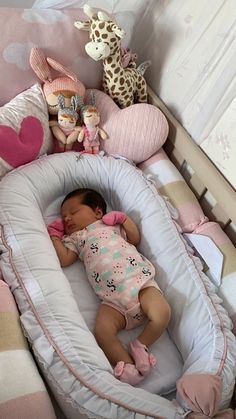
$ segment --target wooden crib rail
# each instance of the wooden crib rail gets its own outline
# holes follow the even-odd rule
[[[169,132],[168,139],[165,144],[164,148],[168,156],[178,169],[196,196],[203,209],[205,214],[210,220],[219,222],[223,229],[236,246],[236,191],[229,183],[205,154],[171,113],[164,103],[160,99],[149,87],[148,90],[149,102],[160,109],[165,115],[169,124]]]

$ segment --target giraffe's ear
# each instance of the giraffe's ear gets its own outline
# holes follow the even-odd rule
[[[83,10],[86,15],[91,19],[96,18],[97,16],[96,10],[91,7],[87,4],[86,3],[83,7]]]
[[[103,12],[99,11],[97,17],[98,15],[98,19],[101,21],[110,21],[111,19],[110,17]]]
[[[118,25],[113,24],[115,25],[112,25],[112,30],[118,38],[123,39],[125,35],[125,31],[117,26]]]
[[[89,31],[90,29],[90,21],[76,21],[75,20],[74,25],[77,29],[82,30]]]

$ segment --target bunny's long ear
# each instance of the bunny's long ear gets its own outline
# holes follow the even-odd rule
[[[54,69],[70,78],[74,81],[78,81],[77,77],[73,72],[63,65],[59,63],[55,60],[51,58],[47,57],[46,60],[49,65]]]
[[[65,99],[63,95],[59,95],[58,98],[58,105],[60,110],[63,110],[65,107]]]
[[[77,112],[77,105],[78,107],[77,103],[77,99],[75,94],[74,96],[71,97],[71,106],[75,112],[76,110]]]
[[[91,90],[90,95],[90,102],[92,106],[96,106],[96,104],[95,95],[93,90]]]
[[[75,95],[70,99],[73,99],[73,102],[76,107],[75,110],[79,109],[78,108],[82,109],[85,105],[84,102],[83,97],[77,94]]]
[[[74,81],[77,82],[78,80],[77,76],[70,70],[66,67],[53,59],[45,56],[45,55],[41,49],[36,47],[31,48],[30,57],[30,64],[32,68],[41,81],[45,82],[47,81],[52,82],[52,77],[50,69],[50,67],[56,70],[60,73],[67,76],[68,77]]]
[[[31,50],[30,55],[30,59],[29,59],[31,67],[40,80],[44,82],[48,81],[52,82],[52,78],[49,66],[46,58],[43,52],[40,48],[34,47]]]
[[[78,107],[81,107],[81,103],[83,103],[83,100],[81,96],[79,95],[75,95],[73,96],[72,96],[70,101],[71,103],[71,105],[75,112],[76,110],[77,112]]]

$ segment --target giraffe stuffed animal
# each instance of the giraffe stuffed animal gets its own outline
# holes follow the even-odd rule
[[[114,21],[103,12],[97,12],[86,4],[83,9],[85,14],[91,19],[85,22],[77,21],[74,24],[77,29],[89,31],[90,42],[85,45],[85,49],[88,55],[96,61],[103,60],[103,90],[122,108],[128,107],[135,102],[147,102],[147,87],[146,82],[143,76],[143,67],[140,69],[132,66],[124,68],[122,64],[121,44],[121,40],[125,35],[124,30],[118,27]]]

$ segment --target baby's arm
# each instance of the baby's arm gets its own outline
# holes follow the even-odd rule
[[[124,229],[127,237],[127,241],[135,246],[139,244],[140,240],[140,234],[138,228],[131,218],[127,216],[127,217],[122,226]]]
[[[134,245],[135,245],[139,244],[140,240],[140,234],[138,229],[136,225],[129,216],[128,217],[125,213],[118,211],[111,211],[103,216],[102,219],[105,224],[110,225],[120,224],[124,228],[128,242]]]
[[[72,264],[78,259],[78,255],[73,251],[67,248],[63,243],[60,238],[55,236],[51,236],[51,238],[52,242],[57,254],[59,260],[62,267],[64,267],[68,266]]]

